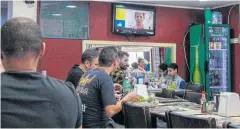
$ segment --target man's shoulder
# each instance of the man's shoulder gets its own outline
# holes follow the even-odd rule
[[[184,81],[185,83],[185,81],[182,77],[178,75],[176,79],[177,80],[180,82]]]
[[[81,70],[83,69],[81,69],[77,66],[75,64],[75,66],[71,68],[68,74],[69,75],[83,75],[85,73]]]
[[[118,76],[120,74],[125,74],[125,71],[121,69],[118,69],[110,73],[111,76]]]
[[[73,93],[75,93],[75,89],[73,84],[70,82],[66,82],[62,80],[54,78],[55,77],[47,77],[46,79],[48,80],[48,84],[46,84],[50,86],[48,87],[54,87],[58,89],[58,90],[65,91],[68,89]]]

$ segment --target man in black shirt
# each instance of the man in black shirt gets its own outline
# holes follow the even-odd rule
[[[82,119],[82,106],[80,98],[77,94],[72,84],[49,77],[44,76],[40,73],[37,72],[37,65],[45,50],[45,43],[42,42],[41,30],[37,23],[28,18],[18,17],[19,18],[14,18],[6,22],[1,28],[1,47],[2,63],[5,70],[1,75],[1,127],[4,128],[77,128],[81,127]]]
[[[116,101],[114,89],[114,84],[110,75],[109,74],[117,68],[119,64],[119,60],[117,50],[115,47],[104,47],[100,53],[99,58],[99,66],[101,66],[96,69],[90,70],[88,71],[83,75],[77,88],[77,92],[81,97],[83,105],[83,127],[86,128],[109,128],[114,127],[114,122],[109,118],[111,117],[120,111],[121,111],[122,107],[121,103],[124,101],[131,101],[136,99],[138,94],[134,93],[130,93],[128,94],[122,99],[117,102]]]
[[[78,86],[80,79],[85,72],[91,69],[93,69],[97,67],[98,65],[98,61],[99,51],[96,49],[90,48],[92,49],[89,49],[85,50],[85,51],[82,55],[82,57],[81,62],[82,62],[80,66],[76,64],[71,68],[69,72],[67,77],[66,82],[71,82],[75,87],[76,88]]]

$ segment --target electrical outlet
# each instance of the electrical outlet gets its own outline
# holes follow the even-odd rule
[[[233,44],[238,43],[239,43],[239,38],[232,38],[230,41],[230,43],[235,43]]]
[[[240,43],[240,32],[238,37],[238,43]],[[239,6],[240,9],[240,6]],[[239,13],[240,13],[240,12]],[[240,21],[239,21],[240,22]],[[240,24],[240,23],[239,23]]]

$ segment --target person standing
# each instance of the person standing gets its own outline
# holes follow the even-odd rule
[[[78,86],[80,79],[85,72],[91,69],[93,69],[97,67],[98,65],[98,60],[99,52],[98,50],[94,48],[92,48],[85,50],[85,51],[82,55],[81,63],[82,62],[80,65],[76,64],[71,68],[69,72],[67,77],[66,82],[71,82],[75,87],[76,88]]]
[[[82,119],[82,106],[80,98],[76,93],[73,85],[57,79],[43,75],[37,71],[37,64],[39,63],[39,59],[44,55],[45,49],[45,44],[42,39],[41,29],[36,22],[28,18],[18,17],[7,21],[1,28],[1,47],[2,63],[5,70],[1,75],[1,127],[4,128],[77,128],[81,127]]]
[[[95,69],[87,71],[82,77],[80,81],[80,85],[78,86],[76,90],[77,92],[80,96],[82,100],[83,106],[83,127],[86,128],[113,128],[115,127],[115,123],[111,119],[112,116],[116,114],[122,110],[122,102],[127,101],[131,101],[137,99],[137,94],[132,92],[133,93],[128,93],[125,97],[118,101],[116,101],[116,99],[114,89],[114,84],[110,75],[110,73],[117,69],[119,66],[119,61],[117,49],[114,47],[104,47],[100,53],[99,58],[99,67]]]

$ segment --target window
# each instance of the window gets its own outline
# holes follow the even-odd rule
[[[48,38],[57,38],[76,39],[88,39],[89,37],[89,4],[85,2],[73,1],[41,1],[40,4],[40,24],[43,36],[43,37]]]
[[[11,16],[12,8],[12,1],[1,1],[1,26],[8,20],[13,16]]]

